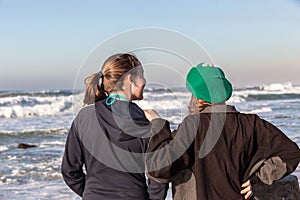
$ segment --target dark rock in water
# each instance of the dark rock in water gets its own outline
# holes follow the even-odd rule
[[[38,146],[36,145],[32,145],[23,143],[19,143],[18,146],[18,148],[23,149],[31,148],[36,147]]]

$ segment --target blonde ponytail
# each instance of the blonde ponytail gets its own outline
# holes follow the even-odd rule
[[[101,85],[103,84],[99,85],[100,77],[101,76],[100,73],[94,73],[92,74],[86,78],[84,82],[86,86],[85,93],[84,102],[83,100],[84,105],[89,105],[106,98],[107,96],[106,92],[103,89],[103,88]]]

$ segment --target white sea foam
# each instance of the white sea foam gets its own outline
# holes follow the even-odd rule
[[[247,97],[250,95],[255,95],[272,94],[274,95],[279,94],[277,95],[284,94],[300,94],[300,86],[293,86],[292,83],[288,82],[289,83],[273,83],[269,85],[258,86],[260,87],[256,88],[257,89],[251,88],[239,90],[235,90],[233,93],[233,95],[242,97],[246,98]]]
[[[174,116],[170,116],[166,117],[166,119],[174,124],[180,124],[186,116],[187,115],[180,115],[182,116],[178,115],[172,115]]]
[[[144,95],[144,99],[141,101],[134,102],[136,103],[143,109],[153,109],[163,111],[172,110],[176,109],[177,110],[185,110],[188,104],[189,99],[190,97],[190,93],[186,92],[176,92],[156,93],[152,93],[146,92]]]
[[[61,182],[54,181],[50,182],[30,181],[28,183],[20,185],[6,185],[8,186],[3,185],[0,189],[0,196],[1,200],[20,199],[24,200],[41,199],[70,199],[77,200],[81,199],[80,197],[73,192],[67,187],[65,183]]]
[[[176,99],[177,100],[170,100],[166,101],[162,100],[158,101],[143,101],[135,102],[143,109],[158,109],[163,110],[179,109],[184,107],[183,102],[180,101]]]
[[[68,132],[69,128],[70,127],[60,128],[43,129],[37,128],[32,128],[34,127],[27,129],[26,128],[16,129],[11,131],[7,130],[0,130],[1,135],[2,134],[9,135],[29,134],[38,134],[36,133],[43,134],[54,134],[52,133],[59,134],[64,134]]]
[[[83,94],[76,94],[78,95],[60,96],[48,96],[42,97],[22,96],[8,97],[0,98],[0,118],[14,118],[23,117],[44,116],[54,116],[63,114],[73,112],[73,109],[77,109],[80,105],[79,98],[80,100]]]
[[[18,168],[13,170],[12,169],[11,176],[16,176],[23,175],[27,172],[25,170]]]
[[[298,88],[294,88],[291,82],[286,82],[288,83],[273,83],[269,85],[260,86],[262,87],[260,88],[266,91],[277,91],[281,92],[292,91],[296,91],[297,89]]]
[[[16,160],[19,159],[15,156],[13,156],[9,155],[7,159],[10,160]]]
[[[49,141],[41,143],[40,147],[55,146],[64,146],[65,144],[65,142],[63,141],[50,141],[48,142]]]
[[[256,109],[252,110],[247,113],[250,113],[256,114],[261,113],[272,112],[272,109],[269,107],[262,107],[264,108]]]
[[[175,98],[189,98],[191,97],[191,93],[187,91],[185,92],[172,91],[168,91],[168,92],[161,93],[151,92],[145,92],[144,95],[145,98],[150,97],[154,97],[158,98],[160,97],[164,98],[169,96]]]
[[[239,103],[244,102],[247,100],[241,96],[237,95],[236,91],[235,93],[234,91],[232,95],[230,98],[227,102],[229,104]]]
[[[0,145],[0,152],[6,151],[8,148],[7,146]]]

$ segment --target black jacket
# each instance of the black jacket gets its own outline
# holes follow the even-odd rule
[[[149,142],[147,165],[150,177],[162,183],[172,181],[173,196],[175,200],[221,200],[225,199],[236,200],[240,200],[244,199],[240,193],[241,185],[249,179],[253,182],[262,181],[267,184],[272,184],[273,181],[279,179],[295,170],[300,160],[300,151],[297,145],[293,142],[283,133],[273,125],[253,114],[243,114],[236,111],[233,106],[219,105],[207,107],[200,113],[186,117],[176,130],[171,132],[167,121],[162,119],[156,119],[152,121],[152,136]]]
[[[149,140],[149,123],[141,109],[135,104],[131,102],[117,101],[112,106],[107,106],[103,100],[95,104],[82,108],[74,120],[68,135],[67,139],[61,168],[63,177],[67,185],[75,192],[86,200],[90,199],[92,200],[99,199],[103,200],[110,199],[135,200],[138,199],[144,200],[151,199],[165,199],[167,192],[168,184],[161,184],[149,179],[147,184],[145,175],[144,156]]]

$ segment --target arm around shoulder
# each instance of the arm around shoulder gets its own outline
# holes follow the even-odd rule
[[[149,177],[161,183],[166,183],[171,181],[180,170],[186,169],[189,164],[190,160],[190,156],[187,150],[189,149],[196,135],[198,126],[193,119],[188,117],[180,124],[177,130],[171,131],[169,125],[168,121],[161,119],[156,119],[151,121],[151,133],[153,134],[149,141],[146,158],[147,174]]]

